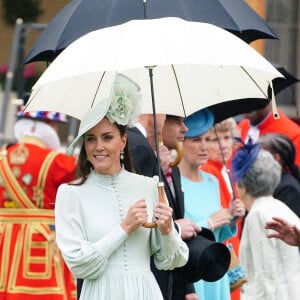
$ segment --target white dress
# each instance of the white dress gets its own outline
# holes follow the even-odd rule
[[[265,225],[267,221],[271,221],[273,216],[281,217],[300,227],[300,221],[297,215],[292,212],[284,203],[270,196],[257,198],[254,202],[245,220],[240,246],[240,261],[246,270],[248,281],[242,286],[241,300],[294,300],[299,299],[300,269],[300,259],[298,247],[290,246],[278,239],[272,238],[268,238],[267,235],[270,231],[265,229]]]
[[[83,286],[80,299],[91,300],[107,300],[111,299],[118,300],[152,300],[163,299],[158,285],[150,269],[150,256],[154,253],[154,261],[158,269],[168,270],[184,265],[188,258],[188,248],[174,229],[168,236],[162,236],[158,230],[141,227],[135,232],[128,236],[119,224],[126,216],[129,207],[138,200],[144,198],[147,202],[149,221],[152,217],[154,208],[158,201],[157,180],[122,170],[119,174],[112,176],[99,175],[93,172],[89,176],[87,180],[83,185],[77,186],[64,184],[60,186],[57,195],[55,211],[57,243],[68,266],[71,270],[75,277],[84,279]]]

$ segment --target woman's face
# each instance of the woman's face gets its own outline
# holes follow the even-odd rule
[[[105,118],[95,126],[86,133],[84,139],[84,143],[88,161],[93,165],[95,172],[108,175],[112,175],[120,171],[121,166],[120,161],[120,153],[125,147],[127,139],[127,135],[121,136],[119,131],[117,127]]]
[[[203,165],[207,162],[208,158],[208,145],[210,142],[210,138],[209,133],[205,133],[202,135],[197,137],[191,138],[185,138],[183,144],[183,159],[190,165],[192,165],[198,168],[199,166]]]
[[[217,162],[223,165],[224,161],[222,155],[222,151],[225,161],[227,161],[231,158],[234,146],[234,141],[232,135],[230,131],[221,131],[223,132],[217,131],[217,136],[213,130],[210,134],[210,136],[209,153],[208,155],[210,160]]]

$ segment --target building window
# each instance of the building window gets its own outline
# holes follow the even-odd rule
[[[281,40],[266,40],[265,45],[265,56],[269,61],[283,65],[289,72],[298,78],[300,78],[300,59],[299,55],[300,35],[299,25],[300,19],[300,0],[266,0],[266,20],[268,23],[277,34]],[[300,96],[297,92],[299,82],[291,88],[286,89],[276,95],[276,101],[279,106],[288,106],[293,107],[294,115],[300,116],[296,112],[295,108],[300,108]]]

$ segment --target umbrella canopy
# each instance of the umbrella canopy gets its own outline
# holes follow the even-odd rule
[[[269,98],[267,92],[269,83],[275,78],[282,76],[270,63],[251,47],[240,39],[228,32],[211,24],[196,22],[190,22],[177,18],[163,18],[151,20],[134,20],[117,26],[106,28],[92,32],[80,38],[63,51],[46,70],[33,87],[26,111],[46,110],[62,112],[74,117],[80,119],[90,107],[109,96],[111,86],[117,72],[122,72],[140,85],[143,98],[142,113],[153,113],[153,97],[155,96],[156,113],[179,115],[184,117],[202,108],[228,102],[227,111],[239,106],[238,98],[247,103],[249,111],[253,110],[252,102],[259,103],[260,98],[263,108]],[[153,85],[149,84],[149,70],[152,75]]]
[[[273,81],[274,93],[276,94],[289,87],[300,81],[300,80],[289,72],[288,71],[284,66],[279,64],[273,63],[273,65],[283,76],[284,74],[284,78],[275,78]]]
[[[257,39],[265,38],[276,39],[278,38],[276,34],[262,18],[247,4],[244,1],[238,0],[136,0],[73,0],[58,13],[45,29],[33,46],[24,61],[26,63],[37,61],[51,61],[70,44],[78,38],[87,33],[102,28],[121,24],[130,20],[137,19],[151,19],[165,17],[179,17],[188,21],[206,22],[223,28],[233,33],[248,43]]]

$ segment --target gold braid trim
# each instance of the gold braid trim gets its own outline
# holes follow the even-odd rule
[[[19,208],[0,208],[0,222],[8,223],[23,224],[37,223],[50,224],[48,225],[54,224],[54,210],[46,209],[41,209],[33,208],[35,209],[23,208],[25,209]]]
[[[7,160],[7,156],[6,146],[4,146],[0,154],[0,174],[2,178],[3,183],[11,199],[13,200],[17,207],[24,208],[35,208],[35,206],[24,191],[16,179],[12,172]]]
[[[3,183],[11,198],[19,208],[16,209],[18,210],[23,208],[27,214],[29,213],[28,209],[39,210],[29,198],[22,188],[13,174],[7,160],[7,155],[6,144],[2,149],[0,156],[0,174],[2,177]],[[52,150],[47,156],[44,161],[39,174],[38,181],[39,186],[43,190],[45,184],[46,176],[52,161],[58,153]],[[36,228],[47,240],[52,241],[51,232],[47,225],[43,224],[44,222],[41,221],[42,224],[36,224]],[[23,218],[27,217],[23,214]],[[29,218],[28,214],[27,218]]]
[[[38,186],[41,190],[43,192],[45,185],[47,175],[52,162],[57,155],[58,153],[54,151],[51,151],[47,156],[44,161],[40,171],[39,174],[37,184]],[[43,198],[42,198],[40,203],[38,203],[38,207],[43,207]]]

